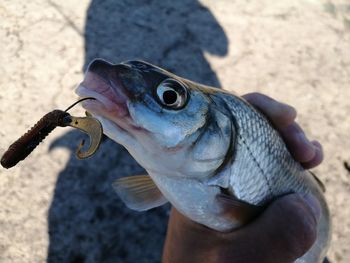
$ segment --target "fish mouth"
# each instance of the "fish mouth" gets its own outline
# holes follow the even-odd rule
[[[78,96],[82,98],[89,97],[95,98],[95,100],[87,100],[82,102],[83,108],[93,115],[102,117],[110,121],[115,124],[120,128],[129,132],[142,130],[143,129],[135,124],[130,115],[128,107],[128,103],[130,100],[130,96],[125,88],[122,84],[119,77],[114,74],[112,78],[105,74],[101,74],[100,72],[95,72],[88,69],[83,80],[79,85],[75,91]]]

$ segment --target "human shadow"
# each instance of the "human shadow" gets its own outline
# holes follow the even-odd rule
[[[119,177],[144,173],[143,168],[139,166],[123,147],[105,138],[98,152],[92,157],[86,160],[78,161],[75,156],[75,149],[82,135],[75,130],[54,141],[50,148],[65,147],[71,152],[70,158],[65,167],[58,176],[52,203],[48,213],[49,233],[48,263],[67,262],[73,263],[92,262],[159,262],[165,235],[169,205],[141,213],[130,210],[122,203],[111,187],[111,182]],[[179,75],[204,84],[219,87],[220,83],[204,56],[205,51],[218,56],[223,56],[227,53],[228,41],[224,32],[211,12],[196,0],[174,1],[163,1],[142,0],[128,1],[101,0],[91,2],[88,10],[85,31],[85,58],[84,69],[93,58],[100,57],[116,63],[124,60],[141,59],[162,67]]]

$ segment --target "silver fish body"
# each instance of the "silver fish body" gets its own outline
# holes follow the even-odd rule
[[[77,90],[78,95],[95,97],[97,101],[87,101],[84,106],[87,110],[100,120],[107,136],[126,147],[133,157],[147,170],[152,182],[144,183],[146,179],[142,178],[131,183],[125,180],[117,184],[117,190],[123,200],[129,207],[139,210],[145,210],[162,204],[168,201],[186,216],[197,222],[219,231],[229,231],[243,225],[242,219],[223,216],[223,208],[218,202],[216,196],[223,192],[243,202],[257,206],[264,206],[276,198],[288,193],[313,194],[319,201],[322,208],[317,240],[311,249],[295,262],[322,262],[330,243],[331,227],[329,211],[321,189],[314,177],[292,158],[279,134],[270,124],[268,120],[241,97],[221,90],[204,86],[179,77],[148,63],[137,61],[131,61],[116,65],[100,60],[94,60],[89,66],[85,79]],[[154,182],[156,189],[151,186]]]

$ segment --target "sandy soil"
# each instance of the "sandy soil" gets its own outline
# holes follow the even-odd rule
[[[327,195],[334,223],[333,240],[329,255],[331,262],[350,262],[350,173],[344,167],[344,161],[350,162],[350,4],[348,0],[251,1],[209,0],[198,2],[194,0],[178,1],[118,1],[52,1],[36,0],[30,1],[0,0],[0,139],[0,147],[2,151],[43,115],[54,108],[63,109],[76,99],[73,89],[82,78],[82,69],[93,58],[98,56],[117,62],[128,59],[139,58],[152,62],[193,80],[235,91],[241,94],[253,91],[259,91],[297,107],[299,121],[309,136],[322,142],[325,152],[325,162],[314,171],[327,186]],[[81,135],[68,129],[56,129],[31,156],[15,168],[8,170],[0,169],[0,262],[158,262],[166,227],[167,208],[160,208],[141,214],[126,209],[112,191],[110,183],[118,177],[143,171],[125,150],[106,139],[98,154],[88,161],[77,161],[73,155]],[[76,116],[83,113],[77,109]]]

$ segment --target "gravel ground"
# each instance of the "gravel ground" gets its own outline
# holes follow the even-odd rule
[[[81,81],[86,64],[96,56],[116,62],[136,58],[144,59],[190,79],[210,85],[222,87],[242,94],[253,91],[259,91],[295,106],[299,114],[298,120],[309,136],[322,142],[325,152],[325,162],[314,171],[327,186],[327,197],[332,212],[334,227],[332,246],[329,252],[330,262],[350,263],[350,173],[344,168],[344,161],[350,162],[350,86],[350,4],[348,0],[321,1],[317,0],[279,1],[208,0],[199,2],[194,0],[178,1],[88,1],[0,0],[0,125],[1,151],[46,113],[55,108],[63,109],[77,99],[72,90]],[[158,262],[166,229],[168,206],[143,213],[137,213],[125,208],[111,188],[112,181],[121,176],[144,173],[142,169],[124,149],[106,138],[98,153],[89,160],[78,161],[73,154],[82,134],[63,128],[54,131],[29,158],[10,170],[0,169],[0,262]],[[72,113],[83,115],[79,107]]]

